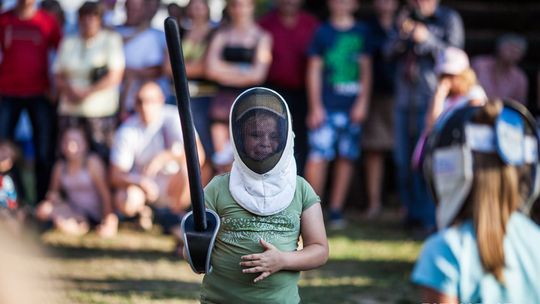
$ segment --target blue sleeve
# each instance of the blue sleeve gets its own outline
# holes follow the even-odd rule
[[[310,45],[308,49],[308,56],[312,57],[313,56],[317,56],[322,57],[324,53],[325,49],[325,40],[324,25],[320,25],[322,26],[319,26],[314,35]]]
[[[374,42],[371,36],[372,36],[372,30],[368,23],[362,22],[359,23],[360,30],[360,34],[363,38],[364,43],[363,48],[360,55],[364,55],[371,56],[374,48]]]
[[[451,296],[458,296],[459,268],[458,261],[441,233],[431,237],[427,240],[414,268],[411,279],[414,283],[422,286],[429,287],[442,293]]]

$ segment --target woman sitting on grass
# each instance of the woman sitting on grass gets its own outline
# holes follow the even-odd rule
[[[118,219],[112,211],[111,195],[108,188],[105,166],[101,159],[95,154],[88,151],[88,138],[82,128],[69,127],[64,133],[61,140],[61,148],[62,158],[57,161],[54,166],[50,186],[45,200],[38,205],[36,214],[38,219],[44,221],[52,221],[55,227],[65,233],[76,235],[82,235],[88,232],[91,226],[98,226],[97,233],[102,236],[114,236],[117,231]]]

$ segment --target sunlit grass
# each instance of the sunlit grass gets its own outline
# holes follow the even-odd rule
[[[49,266],[53,285],[59,289],[58,293],[65,299],[65,303],[197,303],[202,276],[193,273],[187,263],[173,256],[174,240],[169,236],[163,236],[157,230],[146,234],[124,226],[117,237],[109,239],[102,239],[92,233],[83,237],[69,237],[56,232],[48,232],[41,237],[47,254],[43,257],[39,258]],[[322,268],[302,273],[300,284],[300,291],[304,303],[417,303],[414,288],[409,282],[410,272],[422,244],[412,240],[401,230],[396,216],[391,215],[378,221],[372,222],[353,221],[344,231],[329,231],[330,258],[327,264]]]

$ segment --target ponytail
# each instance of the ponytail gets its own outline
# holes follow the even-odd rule
[[[518,209],[520,198],[518,186],[519,182],[518,173],[515,167],[504,164],[496,154],[475,153],[475,172],[473,190],[470,197],[470,203],[472,203],[472,213],[477,240],[477,244],[482,265],[484,270],[494,275],[501,284],[505,283],[503,271],[505,265],[504,244],[504,239],[507,223],[512,213]],[[492,125],[502,106],[500,102],[494,102],[486,105],[478,117],[479,121],[488,122]]]

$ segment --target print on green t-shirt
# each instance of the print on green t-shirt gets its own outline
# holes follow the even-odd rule
[[[334,86],[358,81],[360,73],[359,66],[357,63],[363,46],[363,38],[354,33],[342,33],[337,36],[335,43],[325,56],[324,64],[327,65],[332,72],[329,78],[330,83]]]
[[[253,214],[242,208],[232,197],[228,188],[229,184],[229,174],[224,174],[214,178],[205,189],[205,200],[208,208],[213,210],[220,216],[221,225],[212,254],[213,271],[204,277],[201,294],[201,303],[299,303],[298,285],[299,271],[280,271],[257,283],[252,282],[259,274],[244,274],[240,265],[241,256],[254,253],[260,253],[264,251],[259,242],[260,238],[276,246],[279,250],[291,252],[297,250],[300,231],[300,221],[302,212],[320,201],[310,185],[302,177],[297,177],[296,190],[291,204],[284,210],[276,214],[268,216],[261,216]]]

